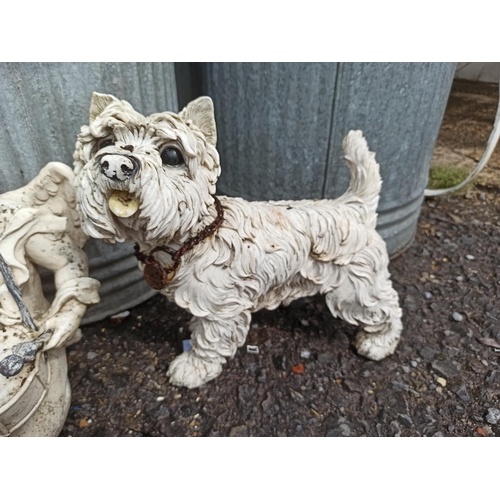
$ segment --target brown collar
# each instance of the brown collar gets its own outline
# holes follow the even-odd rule
[[[215,205],[217,212],[217,216],[211,224],[199,231],[197,235],[188,239],[179,250],[176,251],[167,246],[157,246],[147,254],[142,253],[138,244],[135,244],[134,248],[136,258],[141,262],[145,264],[144,271],[144,277],[146,281],[153,289],[160,290],[164,289],[168,283],[172,281],[179,266],[182,256],[188,251],[192,249],[203,240],[215,233],[224,221],[224,213],[223,208],[218,198],[214,195],[212,195],[215,201]],[[165,267],[158,262],[154,257],[154,252],[162,251],[167,253],[173,258],[173,265]]]

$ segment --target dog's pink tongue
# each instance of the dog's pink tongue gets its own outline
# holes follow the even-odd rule
[[[123,191],[115,190],[111,192],[108,202],[108,205],[112,213],[118,217],[126,218],[131,216],[137,212],[139,208],[140,203],[139,199],[130,193]]]

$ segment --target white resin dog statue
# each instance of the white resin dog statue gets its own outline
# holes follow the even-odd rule
[[[216,183],[220,173],[219,156],[216,149],[216,129],[212,100],[207,97],[199,97],[178,114],[166,112],[145,117],[134,110],[129,103],[108,95],[94,93],[90,109],[90,125],[82,127],[74,152],[78,207],[83,215],[83,228],[89,236],[111,242],[131,241],[136,243],[137,253],[148,282],[181,307],[191,311],[191,349],[177,357],[170,365],[168,375],[172,384],[194,388],[218,376],[224,364],[245,341],[253,312],[263,308],[272,309],[301,297],[323,293],[332,315],[364,328],[356,337],[355,345],[359,353],[373,360],[380,360],[396,350],[402,327],[398,296],[391,284],[385,243],[375,230],[380,186],[379,167],[360,131],[351,131],[343,141],[344,156],[351,171],[351,181],[347,192],[337,200],[249,202],[239,198],[215,197]]]

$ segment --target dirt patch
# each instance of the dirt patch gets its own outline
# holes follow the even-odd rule
[[[449,166],[462,167],[470,171],[474,168],[479,161],[486,147],[487,142],[493,127],[499,99],[498,85],[475,82],[456,80],[453,85],[437,141],[432,161],[430,166]],[[477,184],[479,188],[493,189],[500,185],[500,144],[497,145],[487,165],[477,179]]]
[[[246,353],[246,346],[239,349],[234,359],[228,361],[220,378],[196,390],[179,389],[168,384],[165,374],[170,361],[182,351],[182,341],[188,338],[189,315],[159,295],[136,308],[122,322],[105,321],[83,328],[83,340],[69,349],[69,375],[73,392],[71,409],[61,435],[88,436],[500,436],[500,271],[499,149],[475,188],[466,194],[429,199],[424,203],[415,242],[403,255],[391,262],[390,270],[403,310],[404,333],[396,354],[378,363],[359,357],[350,345],[357,329],[331,317],[322,297],[296,301],[289,307],[255,313],[247,343],[258,346],[259,354]],[[434,160],[441,158],[440,150],[446,149],[448,162],[452,154],[472,164],[479,159],[493,123],[499,91],[487,85],[455,83]]]

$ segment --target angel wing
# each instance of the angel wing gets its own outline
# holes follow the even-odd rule
[[[60,217],[66,217],[68,221],[68,230],[70,230],[75,241],[82,248],[87,238],[81,229],[81,222],[79,214],[76,208],[76,196],[74,184],[75,178],[73,170],[66,164],[59,162],[51,162],[44,166],[40,171],[37,177],[27,185],[24,190],[23,203],[27,206],[48,211],[53,214]]]

